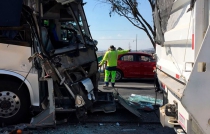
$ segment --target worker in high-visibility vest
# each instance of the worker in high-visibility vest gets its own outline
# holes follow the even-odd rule
[[[105,54],[102,60],[99,65],[99,67],[103,65],[105,61],[107,61],[107,65],[105,71],[105,77],[104,81],[105,83],[104,87],[108,87],[109,85],[109,77],[111,73],[111,84],[113,88],[115,84],[116,72],[117,65],[118,55],[123,54],[130,52],[130,50],[116,50],[116,49],[112,44],[109,49]]]

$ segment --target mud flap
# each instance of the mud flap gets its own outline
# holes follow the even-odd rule
[[[139,117],[141,116],[141,115],[138,110],[131,106],[128,102],[129,101],[127,101],[119,95],[115,96],[117,97],[119,103],[125,108],[135,115]]]

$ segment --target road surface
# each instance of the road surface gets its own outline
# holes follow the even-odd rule
[[[124,79],[119,82],[116,82],[116,83],[115,87],[119,90],[118,91],[120,94],[121,95],[126,98],[128,97],[132,94],[137,94],[146,96],[150,96],[154,98],[155,98],[156,94],[156,92],[154,90],[154,80],[152,79]],[[103,91],[109,91],[107,90],[103,90],[103,88],[104,82],[100,82],[99,85],[99,89]],[[162,99],[162,94],[159,94],[158,92],[157,97],[158,99]],[[109,90],[112,91],[114,92],[114,90]]]
[[[98,112],[94,113],[88,115],[88,120],[87,118],[86,123],[81,123],[73,124],[69,122],[69,123],[57,126],[56,129],[52,129],[38,130],[32,131],[36,134],[47,134],[49,133],[68,134],[120,134],[118,133],[125,134],[175,134],[174,130],[171,128],[163,128],[161,124],[159,122],[159,115],[158,110],[154,112],[141,112],[141,117],[139,118],[126,109],[117,109],[117,111],[113,113],[106,114],[102,112]],[[148,96],[155,97],[154,87],[153,85],[154,81],[152,80],[133,79],[131,80],[123,80],[120,82],[116,82],[116,87],[121,96],[125,98],[129,97],[132,94],[144,95]],[[103,90],[103,82],[99,82],[99,88],[101,91],[110,92],[116,92],[113,90]],[[162,99],[162,94],[157,93],[157,98]],[[72,119],[71,117],[70,120]]]

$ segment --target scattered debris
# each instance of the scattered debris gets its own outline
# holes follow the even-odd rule
[[[2,131],[0,131],[0,134],[34,134],[32,132],[28,131],[26,131],[18,129],[13,129],[15,130]]]
[[[116,125],[119,126],[120,126],[120,123],[117,122]]]
[[[122,131],[136,131],[136,129],[122,129]]]
[[[88,128],[87,124],[86,126],[85,124],[84,128]]]

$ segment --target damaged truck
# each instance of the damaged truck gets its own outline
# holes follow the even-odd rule
[[[56,120],[55,113],[61,113],[75,112],[78,119],[82,119],[86,116],[88,111],[94,112],[97,111],[104,111],[105,113],[114,112],[116,108],[114,101],[113,93],[105,92],[99,92],[98,87],[99,76],[98,69],[98,65],[96,53],[97,49],[97,41],[92,39],[91,35],[83,7],[84,4],[82,0],[6,0],[0,2],[0,124],[13,124],[30,122],[30,125],[37,126],[43,125],[52,126],[56,124]]]

